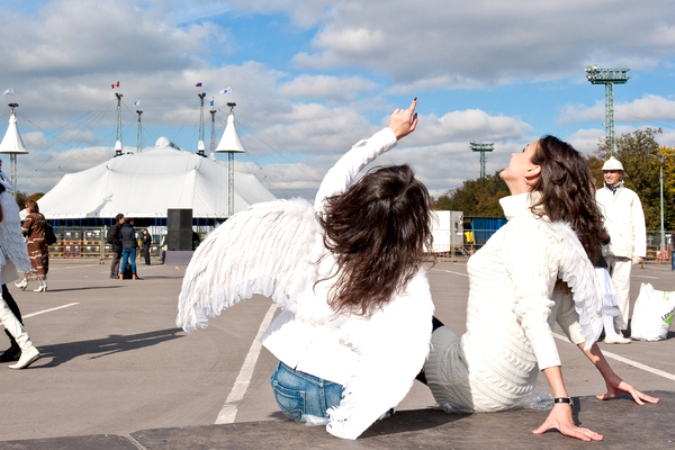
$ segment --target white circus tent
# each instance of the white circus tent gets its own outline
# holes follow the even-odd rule
[[[154,150],[136,154],[123,154],[84,171],[65,175],[58,184],[39,200],[40,211],[49,219],[110,219],[120,213],[136,218],[166,218],[168,208],[192,209],[194,218],[226,219],[228,215],[228,197],[233,199],[235,213],[252,204],[276,199],[253,174],[234,172],[234,194],[230,197],[228,191],[228,166],[196,154],[180,150],[165,137],[158,139]]]

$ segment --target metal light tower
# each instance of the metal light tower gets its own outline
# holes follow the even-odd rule
[[[201,93],[197,95],[200,99],[200,106],[199,129],[198,152],[199,156],[205,157],[204,129],[204,99],[207,93]]]
[[[473,141],[469,143],[471,150],[475,152],[480,152],[480,178],[486,177],[486,157],[485,153],[494,151],[494,143],[477,143]]]
[[[211,126],[210,145],[209,149],[210,151],[210,155],[212,160],[215,160],[215,152],[214,154],[215,148],[215,116],[217,112],[217,111],[213,105],[212,107],[209,112],[210,112],[211,116]]]
[[[667,157],[674,155],[670,154],[657,153],[656,155],[649,153],[648,152],[648,156],[656,157],[658,159],[660,167],[660,223],[661,227],[660,231],[661,237],[661,252],[665,251],[666,248],[665,243],[664,214],[664,189],[663,166],[665,161]]]
[[[136,110],[137,116],[138,116],[137,121],[138,128],[137,131],[137,154],[141,153],[142,151],[142,123],[141,116],[143,112],[142,110]]]
[[[234,123],[234,114],[233,110],[237,103],[232,102],[228,102],[227,105],[230,109],[225,130],[220,142],[215,150],[216,153],[223,152],[228,153],[228,218],[234,214],[234,153],[246,153],[239,139]]]
[[[595,65],[586,67],[587,79],[593,84],[605,84],[605,119],[606,141],[610,148],[610,154],[615,154],[616,148],[614,126],[614,111],[613,84],[625,84],[629,79],[627,72],[631,69],[600,69]]]
[[[121,100],[124,94],[119,93],[115,93],[117,100],[117,124],[116,135],[115,152],[115,156],[121,156],[123,147],[122,146],[122,134],[121,111]]]

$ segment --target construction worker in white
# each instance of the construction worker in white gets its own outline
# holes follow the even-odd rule
[[[605,218],[605,226],[610,236],[610,242],[602,249],[604,254],[616,293],[616,298],[621,315],[615,318],[615,326],[617,330],[625,330],[628,324],[630,303],[629,299],[631,266],[640,263],[646,255],[646,231],[645,220],[641,202],[637,194],[624,186],[623,178],[625,173],[622,163],[612,155],[603,165],[604,187],[596,191],[596,199]]]

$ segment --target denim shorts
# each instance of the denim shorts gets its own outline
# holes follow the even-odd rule
[[[339,404],[342,398],[343,386],[293,369],[281,362],[271,377],[270,381],[277,403],[284,414],[295,421],[304,421],[303,416],[307,415],[319,418],[327,418],[327,410]]]

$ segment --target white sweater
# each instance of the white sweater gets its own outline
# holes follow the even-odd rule
[[[297,304],[283,311],[272,323],[261,339],[263,345],[285,364],[298,370],[343,385],[345,389],[340,406],[329,411],[330,421],[326,431],[341,438],[355,439],[385,412],[396,405],[404,398],[422,367],[429,348],[433,307],[429,286],[425,274],[421,269],[402,292],[370,317],[337,315],[334,320],[315,320],[316,312],[309,311],[311,302],[325,308],[329,290],[336,278],[310,286],[313,299],[290,299]],[[315,208],[320,214],[323,209],[325,198],[342,192],[351,186],[356,176],[363,167],[396,144],[396,138],[388,127],[369,138],[359,142],[337,162],[325,177],[316,197]],[[326,275],[332,272],[331,266],[319,269]],[[322,260],[322,266],[333,260],[329,256]]]
[[[548,218],[534,216],[529,209],[530,201],[529,193],[502,199],[501,203],[509,222],[494,234],[483,247],[469,259],[468,268],[470,287],[467,314],[467,331],[460,339],[446,327],[439,328],[432,334],[432,350],[425,367],[425,374],[436,401],[441,404],[446,403],[466,411],[479,412],[492,412],[523,406],[529,399],[537,378],[538,370],[561,365],[551,328],[556,320],[573,343],[583,343],[584,339],[571,295],[554,290],[559,270],[561,245]]]

